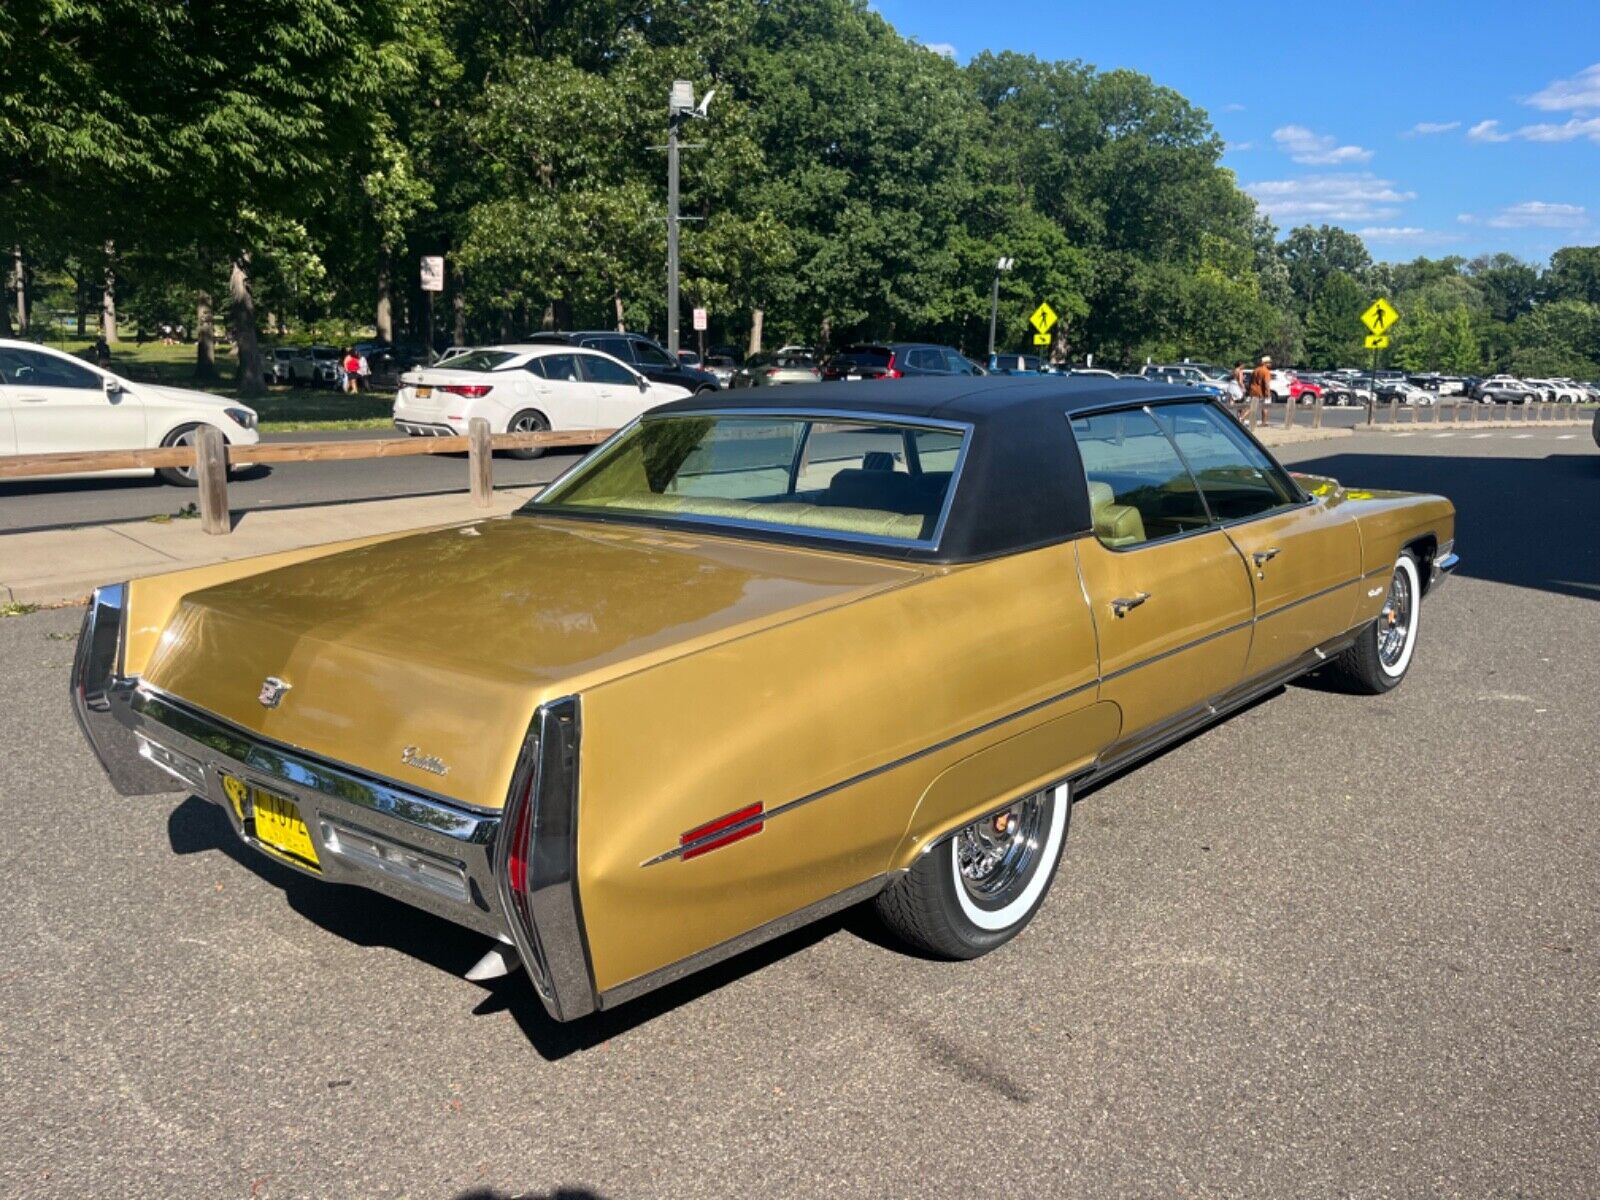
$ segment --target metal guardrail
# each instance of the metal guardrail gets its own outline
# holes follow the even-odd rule
[[[1464,397],[1443,397],[1429,405],[1403,405],[1396,399],[1365,406],[1366,421],[1355,428],[1408,425],[1498,428],[1531,424],[1585,425],[1593,421],[1595,405],[1550,401],[1536,401],[1521,405],[1507,404],[1487,404]],[[1307,406],[1284,402],[1282,419],[1274,421],[1274,405],[1256,406],[1246,399],[1229,405],[1243,423],[1252,427],[1294,428],[1297,421],[1297,410]],[[1312,428],[1322,428],[1324,404],[1319,396],[1310,407],[1309,421]]]
[[[198,497],[203,531],[210,534],[228,534],[232,527],[227,491],[229,469],[242,466],[284,462],[347,461],[435,454],[467,454],[471,497],[476,506],[489,507],[493,490],[493,451],[505,449],[587,446],[599,443],[616,431],[609,429],[493,434],[484,418],[473,418],[466,436],[395,439],[362,439],[328,442],[261,443],[231,447],[214,426],[200,426],[195,445],[152,449],[23,455],[0,458],[0,479],[152,468],[195,468],[198,475]]]

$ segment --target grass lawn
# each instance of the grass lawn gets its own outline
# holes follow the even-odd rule
[[[261,431],[273,432],[391,428],[393,394],[381,391],[349,396],[323,388],[271,386],[267,395],[242,399],[259,413]],[[202,382],[195,378],[196,347],[192,344],[163,345],[154,340],[141,346],[126,338],[112,348],[111,369],[133,380],[177,387],[195,388],[220,397],[241,399],[234,383],[235,365],[232,347],[218,341],[216,348],[217,380]],[[94,341],[71,338],[47,342],[51,347],[92,358]]]

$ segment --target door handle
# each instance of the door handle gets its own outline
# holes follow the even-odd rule
[[[22,394],[17,397],[18,400],[25,403],[42,403],[48,400],[48,396],[33,394]]]
[[[1119,618],[1125,616],[1127,612],[1143,604],[1152,597],[1150,593],[1141,591],[1132,597],[1112,599],[1111,606],[1114,614]]]
[[[1280,548],[1273,547],[1257,551],[1252,556],[1255,564],[1259,567],[1270,561],[1280,553]]]

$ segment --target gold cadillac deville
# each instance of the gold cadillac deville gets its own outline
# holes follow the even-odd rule
[[[1300,674],[1320,668],[1371,694],[1397,687],[1413,663],[1422,599],[1455,564],[1453,506],[1441,497],[1343,489],[1333,481],[1291,476],[1225,412],[1185,388],[1131,380],[966,378],[785,388],[775,400],[695,397],[651,410],[512,516],[214,566],[99,588],[86,616],[71,688],[82,728],[120,793],[191,792],[216,803],[244,841],[296,870],[384,893],[494,939],[473,978],[524,968],[551,1016],[564,1021],[607,1008],[822,914],[868,900],[904,940],[942,957],[973,958],[1014,937],[1042,903],[1061,855],[1074,794]]]

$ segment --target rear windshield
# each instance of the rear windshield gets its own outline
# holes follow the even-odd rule
[[[495,370],[517,356],[512,352],[497,350],[476,350],[448,359],[448,369],[454,371],[487,372]]]
[[[809,535],[883,543],[934,544],[948,505],[966,436],[965,428],[802,416],[648,415],[524,509],[622,517],[635,516],[744,527],[751,525]]]
[[[886,347],[874,346],[852,346],[838,353],[834,361],[838,363],[872,366],[886,366],[892,358],[891,353]]]

